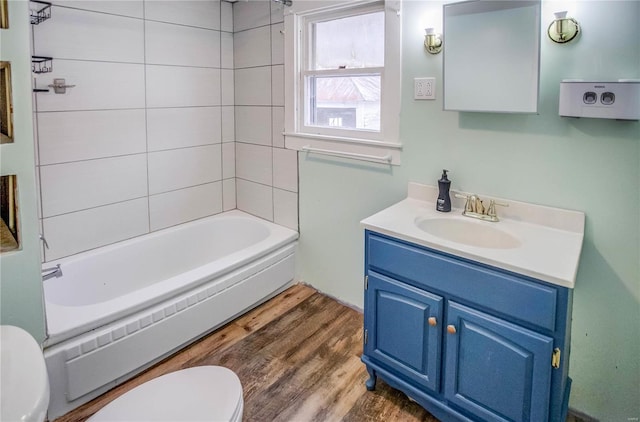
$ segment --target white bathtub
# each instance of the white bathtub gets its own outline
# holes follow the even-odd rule
[[[45,268],[61,264],[63,276],[46,280],[44,286],[48,334],[44,352],[51,384],[50,419],[60,416],[110,389],[163,358],[276,294],[289,285],[294,278],[294,260],[297,232],[259,219],[238,211],[231,211],[45,264]]]

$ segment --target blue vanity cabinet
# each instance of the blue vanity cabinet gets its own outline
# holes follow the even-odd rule
[[[549,422],[565,421],[570,387],[568,368],[570,321],[572,297],[571,290],[449,255],[367,230],[365,234],[365,292],[363,360],[370,375],[366,385],[369,390],[373,390],[378,376],[388,384],[404,392],[441,420]]]

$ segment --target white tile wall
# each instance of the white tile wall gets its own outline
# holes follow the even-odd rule
[[[139,19],[54,6],[52,12],[56,19],[51,19],[34,33],[34,42],[37,47],[37,55],[55,57],[54,69],[58,59],[73,59],[140,63],[144,62],[144,48],[143,21]]]
[[[286,7],[283,4],[274,2],[270,2],[271,4],[271,21],[272,23],[276,23],[283,22],[284,20],[284,11]]]
[[[278,189],[274,189],[273,195],[274,209],[274,223],[288,227],[294,230],[298,230],[298,194],[291,192]]]
[[[221,39],[221,68],[234,69],[234,37],[232,33],[222,32],[220,33]]]
[[[223,187],[223,210],[228,211],[236,208],[236,179],[227,179],[222,181]]]
[[[258,28],[251,29],[234,34],[234,63],[236,69],[248,67],[264,66],[271,64],[271,55],[270,26],[266,26]]]
[[[285,142],[283,133],[284,131],[284,107],[272,107],[272,143],[274,147],[285,148]]]
[[[273,178],[272,153],[272,148],[264,146],[248,144],[236,142],[236,177],[271,186]]]
[[[235,105],[271,105],[271,66],[260,67],[235,70]]]
[[[40,161],[41,165],[142,153],[146,151],[145,113],[144,109],[121,110],[58,112],[49,112],[39,113],[37,120],[38,124]]]
[[[273,222],[273,187],[267,186],[249,181],[240,179],[236,179],[237,208],[249,213]]]
[[[221,103],[226,106],[230,106],[235,104],[234,83],[234,77],[235,71],[230,69],[221,69],[221,91],[222,89],[221,98]]]
[[[182,0],[178,1],[156,0],[151,1],[145,1],[145,15],[146,19],[180,24],[211,29],[220,29],[220,4],[219,0],[211,0],[207,1],[195,0]]]
[[[150,195],[222,180],[221,157],[221,145],[213,145],[148,153],[148,163],[149,191]]]
[[[143,0],[110,1],[80,0],[55,0],[55,6],[61,6],[113,14],[139,18],[143,18]],[[57,7],[53,10],[57,11]]]
[[[150,196],[149,199],[150,223],[151,229],[153,231],[222,212],[222,182],[215,182],[188,188]]]
[[[144,234],[149,230],[147,197],[135,200],[123,202],[44,219],[43,223],[44,229],[50,249],[45,250],[45,259],[49,261],[137,236]]]
[[[145,108],[144,65],[138,64],[115,63],[67,60],[56,60],[52,72],[36,75],[36,87],[43,88],[52,83],[54,78],[65,78],[67,84],[74,84],[74,88],[68,88],[66,94],[56,94],[52,91],[37,94],[37,108],[39,112],[48,111],[93,110],[135,108]]]
[[[258,0],[252,0],[250,1],[241,1],[234,3],[233,12],[233,27],[235,33],[248,29],[249,29],[271,24],[271,10],[270,1]]]
[[[185,66],[220,67],[220,32],[212,30],[191,27],[180,25],[149,21],[145,26],[145,33],[146,63],[151,64],[181,65]]]
[[[277,188],[294,192],[298,192],[298,160],[297,151],[293,150],[274,148],[273,151],[273,186]]]
[[[284,23],[277,24],[271,25],[271,64],[284,64]]]
[[[233,142],[235,139],[235,124],[234,107],[223,107],[221,112],[222,116],[222,142]]]
[[[236,141],[265,145],[271,145],[271,107],[241,106],[236,106],[236,112],[235,119],[237,123],[236,136]]]
[[[222,1],[221,4],[221,31],[233,32],[233,4],[228,2]]]
[[[126,156],[76,162],[46,166],[41,166],[41,181],[43,216],[48,217],[80,210],[147,196],[147,180],[146,158],[144,154]]]
[[[271,67],[272,69],[272,105],[277,106],[284,106],[284,65],[276,65]]]
[[[222,178],[227,179],[235,177],[236,172],[235,167],[236,158],[235,155],[235,143],[226,143],[222,145]]]
[[[221,107],[186,107],[184,108],[171,108],[151,109],[147,110],[147,134],[149,151],[155,151],[220,143],[221,139]]]
[[[196,68],[170,66],[146,65],[146,83],[147,107],[177,107],[200,106],[211,106],[220,105],[220,69]]]

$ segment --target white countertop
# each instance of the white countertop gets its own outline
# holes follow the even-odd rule
[[[570,288],[574,287],[583,242],[585,214],[581,212],[554,208],[491,197],[478,194],[485,203],[490,199],[509,204],[508,208],[498,207],[499,222],[488,222],[462,216],[463,200],[454,199],[452,190],[451,195],[453,207],[451,212],[445,213],[436,211],[435,202],[438,192],[435,187],[410,182],[408,198],[363,220],[361,224],[366,229],[454,255],[535,278],[557,285]],[[427,218],[462,219],[466,222],[483,225],[489,225],[520,240],[520,246],[508,249],[498,249],[472,246],[455,242],[429,234],[416,226],[415,220]]]

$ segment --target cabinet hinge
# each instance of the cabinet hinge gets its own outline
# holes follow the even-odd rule
[[[561,350],[558,348],[554,348],[552,356],[552,362],[551,364],[553,368],[560,368]]]
[[[364,277],[364,290],[367,290],[368,288],[368,275]]]
[[[366,345],[368,341],[368,330],[366,329],[364,329],[364,344]]]

